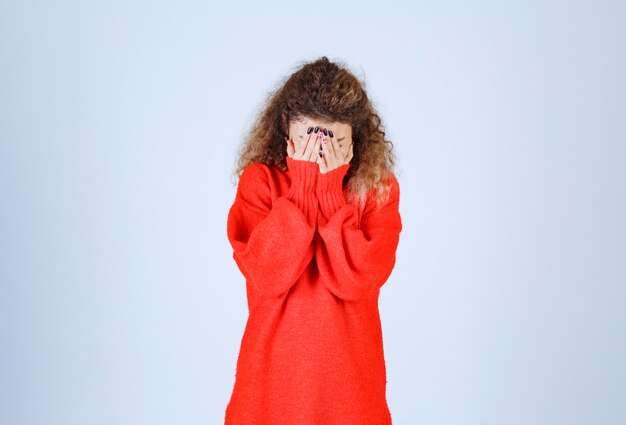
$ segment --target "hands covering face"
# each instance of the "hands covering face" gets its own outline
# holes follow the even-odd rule
[[[340,144],[333,131],[324,128],[309,126],[304,137],[303,135],[298,136],[299,142],[295,144],[293,136],[287,140],[287,155],[294,159],[311,161],[318,164],[321,173],[325,173],[350,162],[353,157],[353,144],[351,139],[346,136],[339,139],[340,140],[349,139]],[[289,132],[292,134],[297,133],[297,127]]]

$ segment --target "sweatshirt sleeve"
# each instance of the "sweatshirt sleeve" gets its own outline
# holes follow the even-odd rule
[[[356,206],[346,202],[342,189],[342,180],[351,164],[345,164],[328,172],[319,175],[316,190],[320,211],[317,229],[320,237],[316,247],[316,259],[320,273],[329,290],[336,296],[344,301],[357,302],[365,299],[384,284],[390,275],[395,264],[396,252],[402,227],[401,217],[399,211],[399,185],[395,175],[391,175],[391,188],[388,200],[378,208],[375,199],[368,199],[359,227],[358,222],[358,210]]]
[[[314,255],[313,238],[315,231],[318,203],[315,193],[315,187],[319,166],[315,163],[286,157],[292,181],[289,190],[285,195],[272,200],[269,172],[264,164],[256,163],[245,168],[240,177],[234,202],[229,210],[227,228],[228,239],[233,249],[233,257],[244,277],[250,281],[252,286],[260,295],[278,296],[287,291],[299,278]]]

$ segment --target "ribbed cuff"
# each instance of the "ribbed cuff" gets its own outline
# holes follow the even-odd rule
[[[291,185],[287,194],[286,198],[292,201],[303,213],[311,223],[315,221],[315,215],[317,211],[318,200],[315,194],[315,189],[320,167],[317,163],[305,160],[298,160],[287,156],[286,160],[291,180]]]
[[[328,172],[319,174],[316,189],[316,193],[319,203],[320,209],[323,215],[328,219],[342,206],[346,204],[345,197],[343,193],[343,180],[350,166],[350,163],[346,163]]]

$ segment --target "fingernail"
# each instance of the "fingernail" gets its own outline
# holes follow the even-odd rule
[[[320,158],[321,157],[323,156],[323,155],[321,151],[319,153]]]
[[[314,127],[309,127],[307,130],[307,134],[310,134],[312,132],[313,128]]]
[[[323,131],[324,135],[328,135],[328,132],[326,128],[324,128]]]
[[[319,126],[316,126],[314,130],[315,133],[316,131],[316,134],[319,130]]]
[[[335,137],[334,136],[333,132],[329,130],[328,132],[331,138]]]

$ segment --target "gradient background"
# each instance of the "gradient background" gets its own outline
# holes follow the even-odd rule
[[[309,2],[61,2],[0,2],[0,188],[1,192],[0,277],[0,423],[10,425],[221,424],[234,379],[236,358],[247,315],[244,281],[236,266],[226,235],[226,218],[236,190],[231,179],[237,146],[268,91],[301,62],[322,56],[345,61],[365,84],[397,149],[403,225],[396,268],[381,291],[380,306],[388,371],[388,399],[395,425],[432,424],[513,425],[626,424],[626,3],[605,1],[441,2]]]

